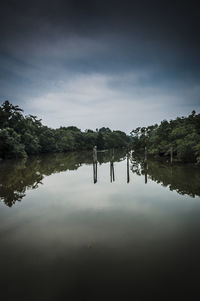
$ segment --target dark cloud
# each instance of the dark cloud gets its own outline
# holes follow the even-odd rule
[[[178,55],[183,58],[187,66],[188,61],[192,64],[192,68],[199,67],[199,55],[200,37],[199,33],[200,23],[198,5],[191,1],[186,2],[182,1],[93,1],[59,1],[7,1],[2,5],[0,15],[1,51],[4,51],[4,46],[10,48],[32,41],[36,44],[40,44],[47,40],[54,43],[57,37],[61,37],[66,39],[70,36],[82,36],[93,39],[101,39],[107,36],[104,42],[107,43],[110,38],[115,40],[115,47],[120,56],[122,51],[124,56],[132,58],[136,52],[136,60],[147,62],[148,58],[152,59],[153,53],[157,60],[164,60],[163,52],[166,56],[167,51],[173,51],[175,57]],[[140,56],[138,59],[138,50],[140,51]],[[134,49],[136,44],[138,49]]]
[[[193,1],[148,1],[150,0],[142,1],[94,1],[66,1],[62,0],[52,1],[8,1],[4,2],[1,8],[1,31],[7,34],[11,34],[20,30],[24,32],[32,32],[48,24],[66,32],[86,33],[95,34],[103,31],[116,32],[127,34],[135,33],[144,35],[144,37],[150,36],[156,38],[160,38],[164,35],[166,39],[191,42],[193,44],[199,43],[199,12],[197,4]]]
[[[164,106],[158,108],[159,114],[155,116],[154,111],[149,122],[155,117],[157,121],[168,112],[169,117],[173,115],[171,108],[172,100],[176,102],[174,114],[179,114],[178,110],[189,113],[193,108],[199,109],[200,105],[199,97],[200,63],[200,20],[198,3],[194,1],[94,1],[60,1],[20,1],[8,0],[1,3],[0,18],[0,34],[1,38],[0,49],[0,101],[8,97],[12,101],[25,106],[28,110],[32,109],[40,113],[34,104],[38,104],[38,99],[46,99],[47,103],[55,101],[56,97],[60,97],[63,103],[71,99],[78,102],[78,97],[85,99],[85,109],[82,106],[75,108],[80,111],[76,120],[83,119],[82,128],[84,123],[90,96],[104,105],[109,97],[116,97],[118,107],[117,112],[120,112],[120,98],[122,107],[124,97],[129,104],[132,99],[144,108],[147,101],[152,104],[153,111],[159,102]],[[85,92],[84,83],[89,84],[90,80],[96,88],[97,96],[90,86]],[[74,83],[77,85],[77,90],[86,94],[82,96],[75,93]],[[101,99],[99,87],[103,90]],[[95,120],[90,125],[95,128]],[[166,107],[169,103],[169,113]],[[43,110],[40,115],[45,116]],[[128,123],[124,128],[128,129]],[[64,96],[61,90],[65,92]]]

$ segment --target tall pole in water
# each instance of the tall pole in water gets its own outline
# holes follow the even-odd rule
[[[114,149],[112,149],[111,157],[110,162],[110,178],[111,184],[114,180],[115,182],[114,167]]]
[[[146,127],[144,132],[145,140],[145,145],[144,156],[145,154],[144,163],[146,167],[147,164],[147,135],[146,137],[147,132],[147,128]]]
[[[145,145],[145,162],[147,162],[147,147]]]
[[[171,147],[170,152],[170,162],[172,165],[173,161],[173,147]]]
[[[129,167],[129,151],[127,154],[127,183],[131,182],[130,181]]]
[[[145,144],[145,155],[144,162],[145,176],[145,184],[147,184],[147,171],[148,167],[147,162],[147,148]]]
[[[98,147],[94,146],[93,151],[93,175],[94,183],[98,182],[97,181],[97,148]]]
[[[94,146],[93,151],[93,161],[96,162],[97,162],[97,146]]]

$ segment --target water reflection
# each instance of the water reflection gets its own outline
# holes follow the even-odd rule
[[[143,175],[145,179],[146,184],[149,179],[165,187],[169,187],[171,191],[175,190],[177,192],[182,195],[186,194],[192,197],[200,196],[200,168],[192,164],[174,164],[173,166],[167,162],[147,159],[149,160],[146,162],[141,158],[136,158],[132,156],[131,161],[131,169],[133,173],[139,176]]]
[[[16,201],[25,200],[18,206],[13,206],[11,211],[0,202],[0,257],[2,294],[7,295],[1,300],[43,300],[47,301],[62,300],[149,300],[150,295],[156,300],[181,300],[180,295],[186,287],[189,292],[189,300],[193,300],[191,293],[195,287],[199,290],[198,280],[200,243],[199,239],[200,218],[200,205],[199,198],[193,199],[170,192],[169,188],[182,194],[199,195],[200,168],[190,165],[178,165],[155,161],[148,159],[148,165],[144,164],[144,158],[139,158],[130,152],[116,150],[113,152],[97,152],[97,161],[93,162],[93,152],[45,155],[31,158],[25,161],[0,162],[0,196],[5,205],[12,206]],[[174,287],[178,297],[173,298],[175,294]],[[110,176],[114,183],[110,184]],[[193,285],[189,287],[189,279]]]
[[[97,152],[96,147],[94,147],[93,152],[93,180],[95,185],[97,182],[97,170],[98,166],[97,161],[98,163],[97,158]],[[114,164],[114,148],[110,153],[110,181],[111,183],[115,181]],[[99,151],[99,153],[105,152],[103,151]],[[103,163],[101,159],[101,164]]]
[[[111,183],[115,181],[114,167],[114,162],[112,161],[110,161],[110,181]]]
[[[93,176],[94,184],[97,183],[97,161],[95,162],[93,162]]]
[[[99,152],[98,151],[96,161],[92,155],[92,152],[73,152],[65,154],[59,154],[43,155],[20,161],[9,161],[1,162],[0,167],[0,198],[7,206],[11,207],[17,201],[21,201],[25,196],[27,189],[35,189],[42,185],[44,178],[49,175],[70,170],[76,170],[84,164],[93,164],[93,182],[97,184],[97,172],[98,164],[109,163],[110,167],[110,182],[115,181],[115,177],[114,162],[118,162],[126,160],[127,178],[127,183],[130,183],[130,171],[137,176],[144,176],[144,181],[146,185],[149,179],[170,189],[170,190],[174,190],[183,195],[186,194],[192,197],[200,196],[200,171],[199,167],[192,165],[175,164],[172,166],[168,163],[148,159],[147,163],[143,158],[139,158],[130,153],[126,154],[126,150],[114,150],[112,151]],[[109,166],[107,170],[109,171]]]
[[[147,184],[147,180],[148,170],[148,164],[146,160],[144,163],[144,168],[145,180],[145,184]]]
[[[93,164],[93,157],[91,152],[71,152],[64,154],[46,154],[32,157],[26,160],[18,160],[2,161],[0,164],[0,198],[7,206],[11,207],[17,201],[21,201],[25,196],[26,190],[39,188],[37,187],[42,184],[42,180],[47,176],[57,173],[72,170],[76,170],[84,164]],[[106,163],[110,161],[110,152],[99,152],[98,155],[98,160],[99,164]],[[125,159],[126,154],[125,150],[116,150],[115,153],[115,163]],[[97,160],[93,166],[94,182],[95,184],[97,181]]]

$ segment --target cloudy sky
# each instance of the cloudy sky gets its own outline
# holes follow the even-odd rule
[[[170,119],[175,117],[188,115],[193,109],[200,113],[200,12],[195,1],[146,1],[80,0],[32,1],[8,0],[1,4],[0,20],[0,104],[6,99],[23,108],[26,114],[33,114],[42,119],[44,124],[53,127],[75,125],[83,130],[88,128],[95,129],[106,125],[112,129],[120,129],[129,133],[134,127],[158,123],[164,119]]]

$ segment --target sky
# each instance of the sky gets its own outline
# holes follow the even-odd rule
[[[179,116],[187,116],[194,110],[200,114],[200,11],[197,1],[152,1],[82,0],[30,1],[9,0],[1,2],[0,16],[0,105],[7,99],[12,103],[24,109],[25,114],[35,115],[42,119],[43,123],[53,128],[73,125],[83,129],[96,129],[104,126],[129,132],[139,126],[145,126],[158,123],[164,119],[170,120]]]

